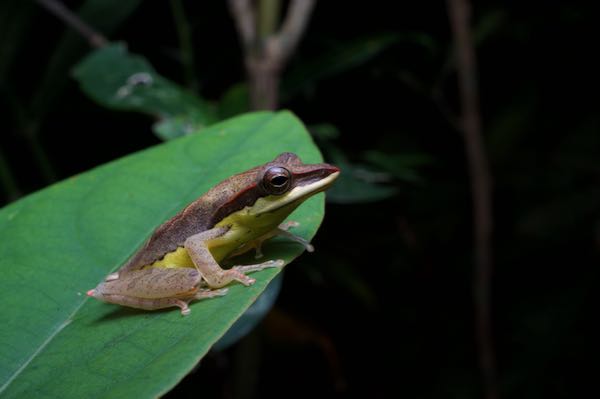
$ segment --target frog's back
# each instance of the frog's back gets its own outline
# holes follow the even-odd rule
[[[174,251],[183,246],[187,237],[201,232],[211,228],[206,224],[209,218],[205,218],[203,214],[207,209],[199,205],[198,209],[192,209],[198,214],[194,217],[189,217],[190,209],[195,202],[179,213],[159,226],[148,239],[123,267],[122,270],[135,270],[151,264],[161,259],[167,254]]]
[[[225,215],[251,204],[256,198],[256,193],[248,191],[248,177],[252,177],[258,167],[237,175],[214,187],[205,194],[190,204],[176,215],[159,226],[149,238],[121,269],[122,271],[139,269],[152,264],[161,259],[166,255],[183,247],[187,238],[194,235],[210,229]]]

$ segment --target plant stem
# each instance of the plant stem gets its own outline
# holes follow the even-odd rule
[[[484,395],[485,399],[497,399],[499,395],[497,384],[496,365],[492,334],[491,299],[492,272],[493,268],[491,239],[492,235],[492,187],[490,170],[482,137],[477,80],[477,68],[473,41],[469,24],[470,5],[467,0],[447,0],[450,24],[453,32],[462,116],[461,124],[470,173],[473,207],[475,263],[473,285],[475,313],[475,327],[478,346],[479,362],[483,380]]]
[[[305,30],[315,2],[314,0],[293,0],[289,3],[285,18],[278,31],[276,27],[279,18],[280,0],[260,0],[257,19],[257,13],[250,0],[229,0],[229,7],[237,28],[243,47],[245,64],[248,77],[251,103],[253,109],[276,109],[279,101],[279,88],[282,70],[298,43]]]
[[[186,16],[184,8],[181,0],[172,0],[170,2],[176,29],[180,46],[180,55],[184,73],[184,77],[187,87],[191,89],[192,91],[197,92],[199,87],[197,78],[195,72],[195,59],[192,41],[191,28]]]
[[[36,0],[38,3],[64,22],[87,39],[90,45],[97,48],[105,46],[108,42],[104,36],[97,32],[66,7],[58,0]]]

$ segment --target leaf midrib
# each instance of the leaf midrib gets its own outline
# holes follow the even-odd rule
[[[44,351],[47,346],[51,343],[55,336],[56,336],[65,328],[72,322],[73,317],[86,302],[88,298],[84,298],[84,299],[68,316],[65,321],[64,321],[53,331],[49,335],[43,342],[22,364],[10,377],[0,389],[0,394],[6,390],[12,383],[40,353]]]

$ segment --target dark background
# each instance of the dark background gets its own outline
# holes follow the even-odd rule
[[[349,196],[342,185],[327,206],[327,217],[315,240],[316,254],[305,255],[287,269],[278,303],[256,330],[228,350],[210,355],[166,397],[302,397],[318,395],[359,397],[477,398],[483,395],[475,337],[472,288],[473,256],[470,184],[462,136],[443,109],[458,113],[456,77],[451,56],[452,39],[445,2],[319,2],[302,43],[284,73],[281,107],[293,110],[310,128],[329,161],[343,160],[360,185],[361,196]],[[585,2],[476,2],[472,20],[478,62],[483,132],[493,178],[494,223],[493,332],[501,396],[518,398],[572,398],[597,390],[597,309],[595,299],[600,243],[600,113],[598,108],[597,9]],[[50,82],[43,80],[66,25],[34,3],[4,0],[0,2],[0,104],[2,123],[0,142],[3,176],[2,202],[6,202],[87,169],[160,142],[151,132],[151,117],[102,108],[83,94],[67,71],[90,50],[83,39]],[[241,49],[225,2],[182,2],[192,29],[199,94],[217,102],[228,87],[244,79]],[[177,50],[179,45],[169,2],[142,2],[125,21],[106,36],[126,42],[131,52],[144,55],[163,76],[185,85]],[[364,40],[381,41],[387,34],[395,39],[369,55],[333,69],[327,55],[344,50],[367,55]],[[318,78],[302,80],[310,68],[329,72]],[[435,86],[443,93],[442,110],[431,94]],[[325,123],[335,127],[337,135],[320,134]],[[383,187],[387,191],[378,198],[368,195]],[[11,20],[28,27],[9,30]],[[69,1],[67,6],[76,10],[83,2]]]

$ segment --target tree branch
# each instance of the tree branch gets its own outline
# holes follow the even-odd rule
[[[246,70],[248,75],[251,103],[253,109],[275,109],[278,104],[279,87],[281,72],[287,61],[296,48],[307,26],[315,0],[291,0],[285,18],[279,30],[275,31],[274,21],[278,15],[281,0],[262,0],[259,5],[261,7],[259,17],[267,20],[257,21],[257,12],[250,0],[229,0],[229,8],[237,27],[244,51],[244,58]],[[261,26],[261,38],[257,37],[257,26]]]
[[[255,14],[251,0],[229,0],[229,8],[237,28],[237,30],[242,42],[243,50],[246,53],[250,52],[256,39],[256,31]]]
[[[310,16],[315,4],[315,0],[292,0],[288,7],[287,13],[280,30],[275,37],[282,60],[287,60],[289,57],[295,50],[308,24]]]
[[[492,253],[491,237],[492,233],[492,210],[491,175],[482,137],[477,80],[477,71],[474,47],[469,24],[470,7],[467,0],[447,0],[450,23],[454,38],[460,99],[462,111],[461,126],[463,134],[470,175],[473,206],[474,240],[475,262],[473,288],[475,311],[475,325],[479,356],[479,363],[483,379],[485,399],[497,399],[499,395],[497,384],[496,365],[492,334],[491,307]]]
[[[77,15],[72,12],[59,1],[57,0],[36,0],[38,3],[64,22],[87,39],[90,45],[97,48],[105,46],[108,42],[106,38],[80,19]]]

